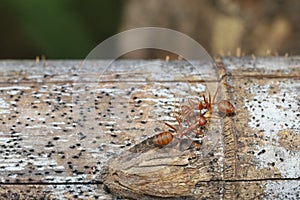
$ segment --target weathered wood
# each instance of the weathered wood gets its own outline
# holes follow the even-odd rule
[[[299,97],[300,59],[296,57],[288,58],[242,58],[222,58],[225,68],[212,68],[197,62],[194,68],[184,62],[142,61],[118,61],[105,71],[107,61],[93,61],[83,64],[78,61],[50,61],[36,65],[30,61],[0,61],[0,159],[1,183],[10,185],[2,185],[0,189],[1,197],[23,193],[23,197],[35,195],[24,192],[36,186],[36,197],[40,196],[52,198],[62,197],[85,198],[89,195],[107,199],[112,198],[109,191],[115,194],[135,198],[186,198],[190,199],[207,198],[219,199],[226,198],[278,198],[282,197],[295,198],[299,197],[300,176]],[[218,81],[225,73],[228,84],[221,91],[223,98],[230,98],[237,110],[235,115],[212,123],[208,129],[207,135],[213,138],[214,144],[200,147],[192,146],[185,146],[184,140],[176,139],[182,146],[183,150],[174,142],[170,147],[160,148],[153,144],[152,137],[156,134],[167,129],[163,122],[176,123],[173,115],[179,104],[187,103],[187,99],[195,98],[208,89],[213,93],[218,85]]]

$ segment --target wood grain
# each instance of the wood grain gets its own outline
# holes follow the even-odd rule
[[[217,68],[211,68],[197,61],[192,66],[182,61],[170,62],[158,61],[117,61],[107,68],[107,61],[93,61],[83,63],[79,61],[52,61],[42,62],[38,65],[31,61],[0,61],[0,144],[1,198],[17,195],[20,199],[29,197],[66,198],[89,198],[111,199],[117,196],[139,199],[181,198],[192,199],[207,199],[298,198],[300,193],[299,176],[300,160],[299,117],[300,61],[299,57],[250,58],[246,57],[238,58],[221,58],[224,65]],[[213,94],[224,74],[227,84],[222,87],[220,96],[233,102],[237,110],[235,115],[214,121],[208,128],[207,136],[213,140],[212,144],[199,147],[191,145],[184,139],[177,139],[168,147],[159,147],[153,144],[152,139],[157,133],[168,130],[163,121],[176,125],[174,115],[178,110],[180,104],[188,103],[186,99],[195,99],[208,90]]]

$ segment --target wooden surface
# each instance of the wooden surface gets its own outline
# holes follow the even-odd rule
[[[216,199],[300,199],[300,111],[299,107],[300,75],[300,57],[285,57],[245,58],[223,58],[224,67],[215,68],[195,61],[192,66],[182,61],[170,62],[158,61],[117,61],[107,68],[108,61],[91,61],[83,64],[79,61],[49,61],[36,64],[32,61],[0,61],[0,170],[1,176],[0,199],[21,199],[42,197],[50,199],[94,198],[109,199],[119,196],[142,199],[171,198],[201,199],[205,198]],[[174,145],[161,148],[151,144],[152,137],[160,132],[168,130],[163,121],[176,125],[174,113],[180,104],[187,103],[188,99],[196,99],[208,89],[212,94],[219,85],[220,79],[224,74],[227,85],[221,85],[220,98],[230,99],[236,108],[236,115],[213,121],[207,129],[207,138],[211,142],[200,147],[186,146],[179,150]]]

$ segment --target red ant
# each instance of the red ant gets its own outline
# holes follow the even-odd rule
[[[180,138],[185,134],[190,141],[195,142],[187,136],[188,132],[194,132],[195,134],[202,135],[205,133],[200,129],[207,124],[209,118],[221,118],[217,116],[213,116],[212,111],[213,110],[212,105],[217,104],[218,110],[226,115],[233,114],[235,110],[234,106],[227,100],[221,100],[216,103],[214,102],[218,91],[220,87],[220,84],[216,91],[212,101],[210,93],[208,93],[208,98],[203,94],[203,101],[205,102],[200,101],[197,105],[191,106],[186,105],[182,106],[181,116],[182,116],[183,120],[185,117],[188,127],[186,128],[183,127],[181,121],[177,115],[176,118],[179,126],[179,130],[173,126],[165,122],[165,126],[166,125],[176,132],[176,133]],[[174,136],[171,132],[167,131],[159,134],[155,136],[153,140],[155,144],[160,145],[167,145],[173,140]],[[199,117],[197,117],[191,125],[191,114],[195,110],[199,110]],[[204,108],[206,110],[204,114],[203,112]]]
[[[208,99],[204,94],[203,97],[204,102],[200,101],[197,105],[187,106],[189,105],[185,105],[181,107],[182,111],[181,112],[182,116],[189,118],[189,117],[193,110],[199,110],[200,112],[200,117],[202,116],[206,118],[209,118],[214,117],[218,118],[217,116],[213,116],[212,113],[213,108],[211,107],[215,104],[217,104],[217,105],[219,112],[223,113],[226,115],[230,115],[234,113],[235,111],[235,107],[231,104],[229,100],[221,100],[217,102],[215,102],[215,99],[220,87],[220,85],[219,85],[214,95],[213,99],[211,99],[211,96],[209,92],[208,95]],[[207,112],[203,115],[201,115],[201,113],[204,108],[206,111]],[[192,103],[190,100],[189,103],[191,105]]]
[[[207,122],[206,118],[204,116],[200,115],[199,119],[198,117],[195,123],[191,124],[188,123],[188,127],[186,128],[184,128],[178,116],[176,116],[176,121],[178,122],[179,128],[180,129],[178,129],[171,125],[166,122],[165,123],[168,127],[175,131],[176,135],[179,137],[181,137],[185,135],[188,139],[194,143],[194,141],[188,136],[186,135],[191,132],[192,132],[199,135],[203,135],[204,134],[202,130],[198,128],[200,128],[205,126]],[[171,132],[167,131],[163,132],[162,132],[155,136],[153,140],[155,144],[160,145],[166,145],[170,143],[173,140],[174,136]]]

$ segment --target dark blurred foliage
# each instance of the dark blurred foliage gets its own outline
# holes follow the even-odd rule
[[[119,23],[120,21],[122,4],[121,0],[106,1],[88,0],[20,0],[0,0],[0,23],[2,27],[0,34],[0,58],[34,58],[38,55],[44,55],[48,58],[83,58],[97,45],[102,41],[118,32]]]

